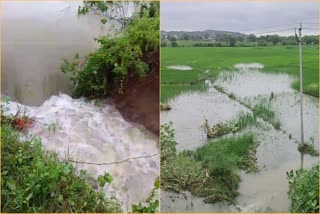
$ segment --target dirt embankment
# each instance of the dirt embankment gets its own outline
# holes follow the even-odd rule
[[[159,136],[159,102],[160,104],[159,97],[159,51],[149,53],[143,57],[143,61],[147,62],[151,71],[144,77],[139,77],[136,73],[131,75],[128,80],[122,94],[117,94],[114,98],[116,106],[126,120],[135,122],[143,125],[150,131],[155,134]]]

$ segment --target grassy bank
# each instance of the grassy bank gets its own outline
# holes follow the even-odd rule
[[[209,143],[201,147],[194,151],[184,151],[176,155],[174,136],[174,131],[170,125],[166,124],[161,127],[161,148],[162,152],[161,165],[161,188],[167,191],[179,192],[182,191],[190,191],[194,196],[203,197],[205,202],[210,203],[225,200],[233,203],[236,196],[239,194],[237,190],[239,186],[240,178],[238,173],[240,169],[249,172],[255,172],[258,170],[255,160],[255,151],[257,144],[252,135],[246,135],[228,138]]]
[[[238,63],[249,63],[256,62],[264,65],[263,72],[278,73],[287,73],[296,76],[298,79],[299,71],[299,54],[297,46],[276,46],[272,47],[237,47],[233,48],[227,47],[216,47],[212,48],[200,47],[192,47],[186,48],[180,47],[172,48],[170,47],[161,49],[161,84],[176,83],[184,83],[195,84],[206,78],[210,78],[214,79],[222,70],[231,68]],[[318,58],[319,52],[318,46],[303,46],[303,64],[304,92],[314,96],[319,96],[318,90],[319,88],[319,62]],[[166,68],[173,65],[187,65],[194,69],[190,71],[183,71]],[[294,82],[292,86],[294,89],[298,90],[299,86],[299,82]],[[164,88],[161,93],[165,94],[169,94],[169,92],[164,92]]]
[[[98,182],[89,177],[85,171],[80,171],[80,175],[74,166],[67,162],[60,161],[56,154],[51,154],[44,151],[41,145],[40,139],[36,138],[29,141],[20,141],[18,132],[6,124],[2,124],[1,131],[1,141],[2,145],[1,162],[1,187],[2,191],[1,204],[1,211],[4,212],[121,212],[119,204],[114,200],[107,199],[104,192],[94,189]],[[87,184],[90,181],[92,185]]]

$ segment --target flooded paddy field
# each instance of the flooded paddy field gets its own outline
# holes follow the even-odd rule
[[[201,127],[206,117],[210,126],[235,120],[242,114],[246,113],[256,115],[258,123],[238,132],[225,135],[213,140],[213,143],[220,139],[250,133],[258,143],[255,154],[258,171],[249,173],[239,170],[240,181],[238,190],[239,194],[232,203],[225,201],[213,203],[204,203],[204,198],[194,196],[188,192],[175,193],[168,191],[161,191],[162,211],[173,212],[289,212],[290,202],[287,194],[289,187],[286,172],[300,168],[301,155],[297,148],[300,141],[300,111],[299,94],[291,86],[296,81],[296,77],[287,73],[274,73],[265,72],[266,66],[261,63],[238,63],[227,69],[221,69],[213,81],[207,80],[203,82],[207,87],[206,91],[186,91],[167,100],[172,110],[161,112],[161,125],[172,121],[175,132],[176,147],[178,153],[185,150],[194,151],[210,142]],[[319,98],[304,94],[304,126],[305,141],[311,142],[318,151],[318,120]],[[304,155],[304,168],[308,169],[319,162],[317,156]]]

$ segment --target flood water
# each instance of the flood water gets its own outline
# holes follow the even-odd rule
[[[270,107],[275,113],[281,124],[281,130],[275,130],[272,125],[262,121],[262,126],[252,127],[245,131],[252,132],[259,144],[257,151],[257,161],[260,171],[254,174],[248,174],[241,172],[241,180],[239,190],[240,195],[236,199],[236,206],[223,202],[212,204],[204,204],[201,198],[192,197],[189,193],[178,194],[162,192],[161,196],[162,211],[175,212],[274,212],[289,212],[290,202],[288,198],[288,181],[286,177],[286,171],[300,169],[300,154],[297,149],[298,145],[297,139],[300,139],[300,113],[299,94],[289,87],[295,78],[284,74],[273,74],[261,72],[261,64],[240,64],[235,66],[236,70],[232,72],[230,71],[222,72],[214,83],[206,83],[211,86],[207,92],[193,92],[183,94],[169,101],[172,110],[161,113],[161,124],[172,121],[175,129],[175,137],[178,143],[177,150],[194,149],[208,142],[205,134],[201,132],[200,127],[204,121],[204,116],[208,119],[210,126],[225,121],[230,121],[242,112],[251,112],[237,101],[214,89],[213,86],[223,87],[225,92],[234,94],[236,98],[247,105],[251,106],[270,97],[271,92],[275,93]],[[304,94],[304,111],[305,137],[306,141],[313,142],[318,149],[318,117],[319,99]],[[304,167],[309,168],[318,162],[318,158],[305,155],[304,160]]]
[[[70,97],[70,83],[67,77],[59,70],[63,58],[72,59],[77,52],[82,59],[97,47],[94,37],[104,34],[113,34],[113,30],[119,28],[119,23],[109,20],[106,25],[101,24],[99,16],[90,14],[81,17],[77,17],[77,9],[81,2],[2,2],[2,67],[1,86],[2,94],[7,95],[13,100],[10,104],[12,114],[17,111],[17,105],[23,105],[28,115],[36,120],[28,131],[31,136],[37,136],[41,138],[45,149],[52,152],[57,152],[62,159],[68,157],[75,161],[94,163],[92,164],[80,163],[76,164],[79,170],[84,168],[94,178],[109,172],[113,178],[112,184],[106,185],[104,189],[109,197],[114,197],[121,203],[123,211],[131,211],[131,205],[146,201],[150,194],[156,179],[159,175],[159,157],[158,138],[139,125],[125,121],[120,113],[114,106],[112,101],[101,100],[98,106],[83,99],[74,99]],[[129,4],[126,15],[130,16],[132,9]],[[57,130],[52,130],[53,125]]]
[[[33,125],[27,132],[33,137],[40,137],[46,150],[58,153],[62,159],[67,158],[80,162],[87,162],[100,164],[103,163],[124,162],[115,164],[97,165],[77,163],[77,168],[86,170],[92,176],[96,178],[106,172],[111,174],[113,181],[111,185],[106,185],[104,189],[109,197],[113,196],[120,201],[124,211],[130,210],[133,203],[144,202],[149,196],[154,184],[155,180],[159,175],[159,153],[157,144],[158,140],[157,137],[138,125],[130,123],[124,120],[119,111],[109,102],[103,101],[100,107],[83,99],[73,99],[64,93],[57,96],[52,96],[39,107],[33,107],[23,106],[22,109],[26,109],[26,114],[34,119]],[[10,102],[10,110],[14,115],[17,110],[17,106],[21,106],[21,104],[14,102]],[[55,130],[48,128],[52,125],[56,126]],[[139,157],[147,157],[137,159]]]
[[[28,105],[39,105],[52,95],[56,95],[60,92],[69,94],[71,85],[66,76],[60,70],[60,66],[63,58],[72,59],[77,52],[82,59],[97,47],[97,45],[93,38],[108,32],[113,25],[118,26],[119,24],[113,21],[107,22],[106,26],[100,23],[100,18],[96,15],[77,16],[77,9],[81,2],[62,2],[1,2],[2,6],[2,47],[1,87],[2,93],[14,98],[19,102]]]

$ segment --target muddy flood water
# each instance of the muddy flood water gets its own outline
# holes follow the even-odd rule
[[[98,105],[83,98],[79,99],[70,98],[70,83],[65,75],[59,70],[63,58],[72,59],[77,52],[82,59],[97,47],[94,37],[104,34],[111,34],[119,24],[110,20],[103,26],[98,16],[89,14],[82,17],[77,17],[77,9],[81,2],[2,2],[2,75],[1,79],[2,87],[2,94],[11,97],[10,107],[13,114],[17,111],[17,106],[23,106],[27,114],[36,120],[29,131],[29,135],[40,137],[46,150],[56,152],[63,158],[67,157],[75,161],[103,164],[99,165],[81,163],[77,164],[78,169],[86,169],[94,179],[108,171],[113,178],[113,183],[104,187],[109,197],[114,197],[121,203],[123,211],[130,211],[132,204],[143,202],[147,199],[159,174],[159,158],[158,137],[139,125],[127,122],[115,107],[112,101],[101,100]],[[129,4],[128,14],[132,11]]]
[[[242,132],[251,132],[259,143],[257,150],[257,161],[260,172],[253,174],[240,173],[241,179],[239,190],[240,195],[236,199],[236,205],[231,205],[225,202],[221,202],[213,204],[205,204],[201,198],[197,198],[186,192],[179,194],[162,191],[161,196],[161,210],[167,212],[269,212],[289,212],[290,203],[287,193],[289,189],[286,171],[300,169],[300,154],[297,149],[300,136],[300,113],[299,94],[290,87],[295,78],[285,74],[273,74],[261,72],[264,66],[258,63],[251,64],[236,64],[234,71],[221,72],[215,82],[205,81],[210,86],[207,92],[188,92],[172,99],[167,103],[173,108],[169,111],[161,112],[161,124],[173,121],[178,151],[193,150],[202,145],[208,143],[206,135],[202,132],[200,127],[204,121],[204,116],[208,119],[210,126],[225,121],[229,121],[235,118],[242,112],[252,112],[248,107],[269,98],[272,91],[274,97],[271,103],[271,108],[274,112],[281,125],[280,130],[276,130],[271,124],[261,121],[263,126],[252,127]],[[319,99],[303,94],[304,106],[305,141],[314,142],[317,149],[319,140],[318,131],[318,119]],[[304,167],[309,168],[314,164],[318,163],[318,158],[304,155]],[[216,91],[216,86],[224,88],[224,92]],[[233,94],[236,98],[231,100],[227,94]]]

